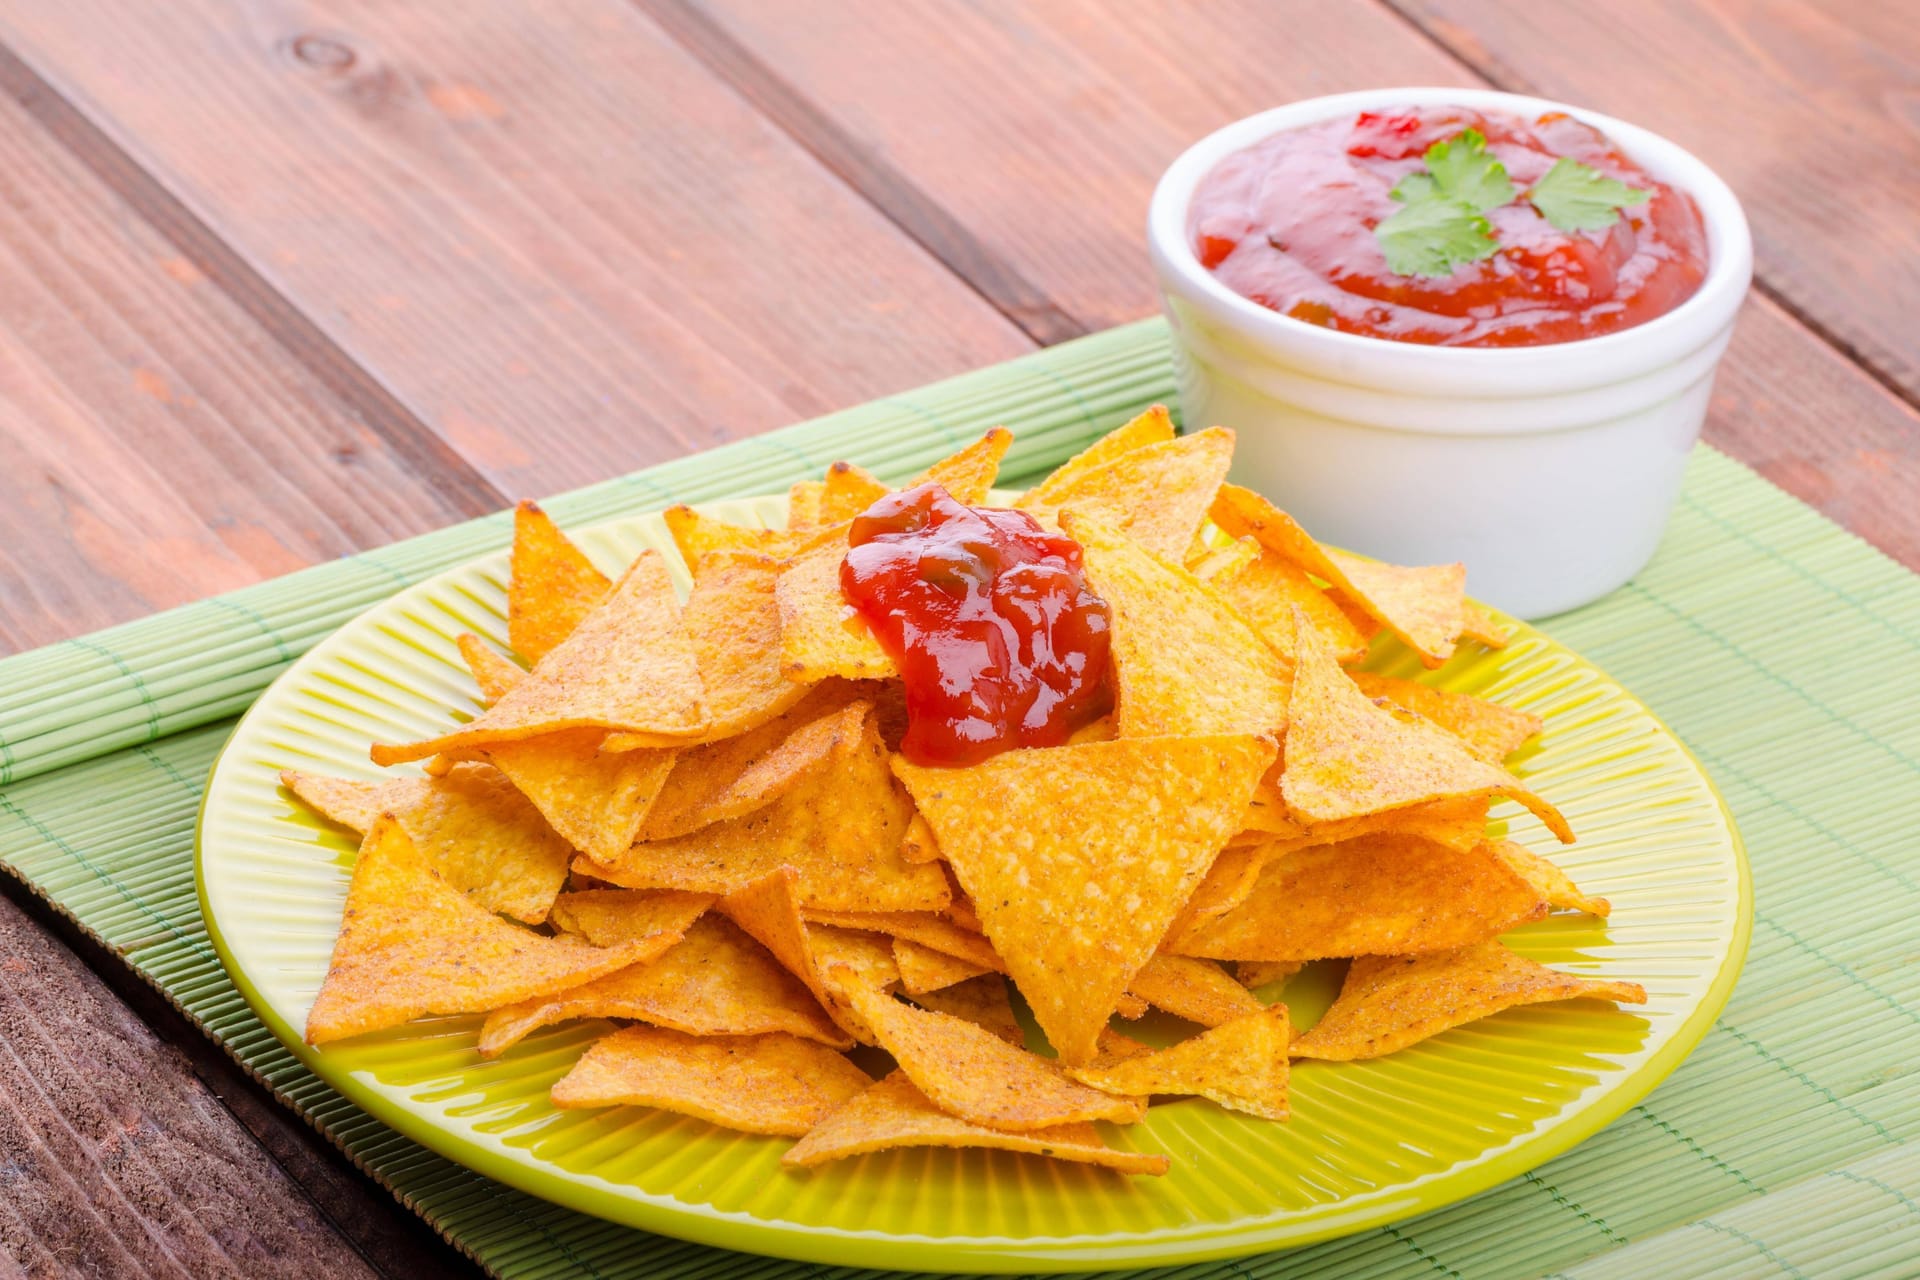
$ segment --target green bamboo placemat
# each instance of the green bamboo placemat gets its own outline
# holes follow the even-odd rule
[[[1661,555],[1631,586],[1546,628],[1638,692],[1695,749],[1728,798],[1747,841],[1758,893],[1754,940],[1744,978],[1715,1030],[1665,1085],[1605,1132],[1539,1170],[1451,1209],[1308,1249],[1150,1274],[1187,1277],[1807,1276],[1914,1276],[1920,1245],[1920,845],[1920,580],[1719,454],[1699,450]],[[467,1173],[375,1123],[308,1074],[255,1020],[213,956],[198,911],[192,868],[193,825],[204,778],[236,715],[293,657],[354,613],[403,585],[506,541],[507,525],[496,516],[0,663],[0,862],[120,953],[260,1079],[459,1247],[502,1277],[849,1277],[856,1274],[714,1251],[618,1228],[550,1206]],[[679,501],[774,490],[842,455],[901,477],[1000,419],[1020,431],[1014,476],[1046,468],[1141,405],[1172,396],[1164,328],[1151,321],[576,493],[548,504],[564,523],[598,520]]]

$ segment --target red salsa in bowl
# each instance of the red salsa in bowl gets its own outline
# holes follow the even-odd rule
[[[1344,332],[1421,344],[1487,347],[1540,346],[1595,337],[1643,324],[1680,306],[1700,288],[1708,269],[1707,237],[1700,213],[1689,195],[1652,177],[1593,127],[1561,112],[1528,119],[1502,112],[1430,106],[1364,112],[1282,132],[1225,158],[1202,179],[1191,199],[1187,226],[1200,263],[1233,292],[1290,317]]]

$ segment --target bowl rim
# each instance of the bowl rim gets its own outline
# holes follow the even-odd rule
[[[1151,195],[1147,223],[1149,252],[1167,294],[1178,292],[1214,319],[1273,347],[1348,371],[1358,362],[1389,365],[1420,382],[1436,377],[1448,386],[1418,389],[1461,390],[1455,379],[1554,373],[1553,389],[1566,390],[1618,381],[1678,361],[1715,339],[1731,322],[1751,282],[1752,238],[1741,204],[1725,181],[1692,153],[1650,130],[1579,106],[1532,95],[1460,87],[1404,86],[1370,89],[1302,99],[1233,121],[1193,143],[1166,169]],[[1676,308],[1647,322],[1605,335],[1555,344],[1493,348],[1433,346],[1342,332],[1285,316],[1231,290],[1200,264],[1188,237],[1187,215],[1196,186],[1222,160],[1275,134],[1356,111],[1398,105],[1449,105],[1530,115],[1563,111],[1607,134],[1628,155],[1661,179],[1689,193],[1700,210],[1708,239],[1708,272],[1699,289]],[[1569,384],[1570,363],[1580,374]]]

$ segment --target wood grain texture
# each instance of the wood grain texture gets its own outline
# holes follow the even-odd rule
[[[1914,400],[1920,400],[1920,327],[1912,319],[1910,301],[1920,286],[1920,84],[1920,7],[1863,0],[1611,0],[1604,4],[1543,4],[1533,0],[1390,0],[1500,87],[1573,101],[1654,128],[1710,163],[1741,196],[1753,226],[1759,276],[1789,307]]]
[[[262,275],[494,483],[518,497],[573,486],[1021,352],[1032,345],[1018,330],[622,0],[476,0],[458,5],[188,1],[162,6],[81,0],[0,12],[0,37]]]
[[[24,1274],[99,1277],[357,1277],[377,1274],[193,1075],[178,1050],[161,1042],[63,947],[0,896],[0,1256]]]
[[[445,490],[419,475],[358,408],[334,394],[207,279],[174,242],[152,229],[42,128],[11,92],[0,98],[0,446],[0,653],[43,644],[497,508],[498,496]]]

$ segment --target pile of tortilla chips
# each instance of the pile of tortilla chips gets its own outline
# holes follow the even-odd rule
[[[1076,456],[1016,504],[1083,545],[1087,582],[1111,608],[1115,712],[1058,747],[1009,751],[965,768],[917,766],[896,754],[907,713],[893,662],[838,594],[849,522],[889,488],[850,463],[792,489],[788,529],[738,528],[678,507],[666,519],[693,582],[684,601],[657,551],[608,579],[531,504],[518,511],[509,597],[511,657],[461,636],[485,711],[424,741],[373,746],[376,763],[422,765],[378,783],[286,773],[293,794],[363,837],[331,966],[305,1030],[316,1045],[434,1014],[485,1013],[476,1048],[492,1058],[543,1026],[587,1018],[617,1022],[551,1090],[557,1107],[664,1107],[744,1131],[795,1136],[790,1167],[906,1145],[995,1147],[1138,1173],[1164,1173],[1167,1158],[1109,1146],[1096,1125],[1137,1122],[1153,1096],[1187,1095],[1271,1121],[1287,1118],[1290,1060],[1374,1057],[1516,1004],[1580,997],[1643,1001],[1641,988],[1554,973],[1505,949],[1497,936],[1556,909],[1607,913],[1543,856],[1487,834],[1489,805],[1516,800],[1567,841],[1566,821],[1501,763],[1543,726],[1527,712],[1350,668],[1385,631],[1434,668],[1464,643],[1504,644],[1499,623],[1465,599],[1460,565],[1398,568],[1322,548],[1283,511],[1226,480],[1234,436],[1220,427],[1180,437],[1157,407]],[[1308,961],[1352,959],[1339,999],[1304,1035],[1253,989],[1283,981]],[[1011,436],[1001,429],[924,473],[964,503],[984,504]],[[1156,1050],[1115,1029],[1153,1007],[1195,1026],[1189,1038]],[[847,1055],[858,1044],[883,1049],[897,1066],[877,1080]],[[1030,1040],[1012,998],[1015,988],[1039,1030]]]

